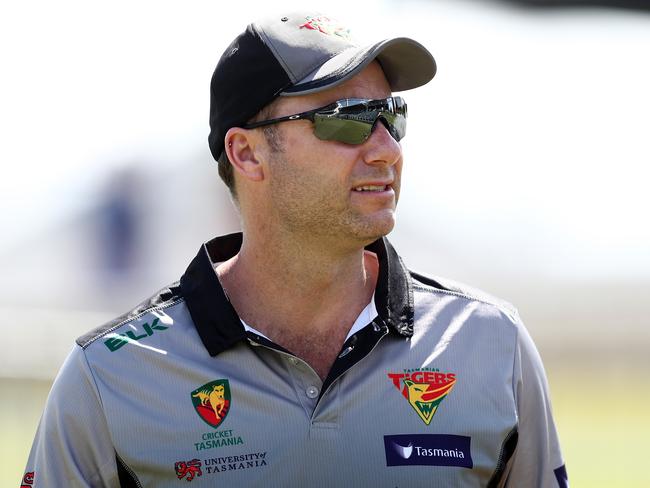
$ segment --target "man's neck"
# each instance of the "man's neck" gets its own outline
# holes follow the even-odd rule
[[[339,249],[325,249],[321,246],[270,244],[266,241],[263,247],[245,237],[240,253],[217,267],[217,273],[228,296],[239,316],[248,324],[261,332],[272,340],[308,362],[322,379],[326,376],[338,353],[352,324],[371,299],[374,291],[378,272],[376,257],[360,248],[344,252]]]

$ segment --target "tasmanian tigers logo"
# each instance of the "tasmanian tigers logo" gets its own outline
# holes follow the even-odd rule
[[[178,479],[185,479],[189,482],[193,480],[197,476],[202,476],[201,463],[200,459],[191,459],[193,460],[185,462],[183,461],[176,462],[174,467]]]
[[[388,376],[393,382],[394,386],[399,390],[426,425],[430,424],[433,417],[441,403],[451,391],[456,382],[456,375],[453,373],[442,373],[437,370],[419,370],[408,370],[403,373],[389,373]]]
[[[192,400],[195,410],[204,421],[216,429],[225,419],[229,411],[231,400],[231,394],[229,384],[227,379],[221,379],[206,384],[198,388],[191,393]]]

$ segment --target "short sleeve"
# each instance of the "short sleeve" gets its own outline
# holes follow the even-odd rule
[[[518,417],[518,440],[505,487],[553,488],[565,488],[569,486],[553,417],[546,376],[540,356],[529,334],[523,325],[519,321],[516,354],[514,365],[514,388]]]
[[[115,487],[119,486],[116,456],[111,440],[98,392],[82,348],[76,345],[63,365],[53,384],[31,449],[24,477],[33,483],[30,486],[41,488],[48,487]]]

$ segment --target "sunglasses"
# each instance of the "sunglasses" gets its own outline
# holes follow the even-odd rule
[[[400,97],[390,97],[383,99],[363,99],[355,98],[339,100],[320,108],[292,115],[247,124],[242,128],[251,129],[291,120],[310,120],[314,126],[314,133],[320,140],[336,141],[351,144],[362,144],[368,139],[378,120],[382,121],[391,135],[396,141],[400,141],[405,135],[406,129],[407,107],[406,102]]]

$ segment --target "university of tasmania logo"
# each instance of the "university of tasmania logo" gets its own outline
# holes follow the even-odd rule
[[[456,382],[456,378],[454,373],[444,373],[434,368],[419,368],[421,369],[404,370],[404,373],[388,373],[389,378],[420,417],[426,425],[429,425],[440,404],[451,391]]]
[[[219,379],[206,384],[191,392],[191,398],[196,412],[205,422],[216,429],[225,419],[229,411],[231,400],[231,394],[228,379]]]
[[[202,464],[200,460],[196,458],[186,462],[184,461],[179,461],[175,463],[175,471],[178,479],[184,479],[190,483],[197,475],[198,477],[202,476],[202,472],[201,468]]]

